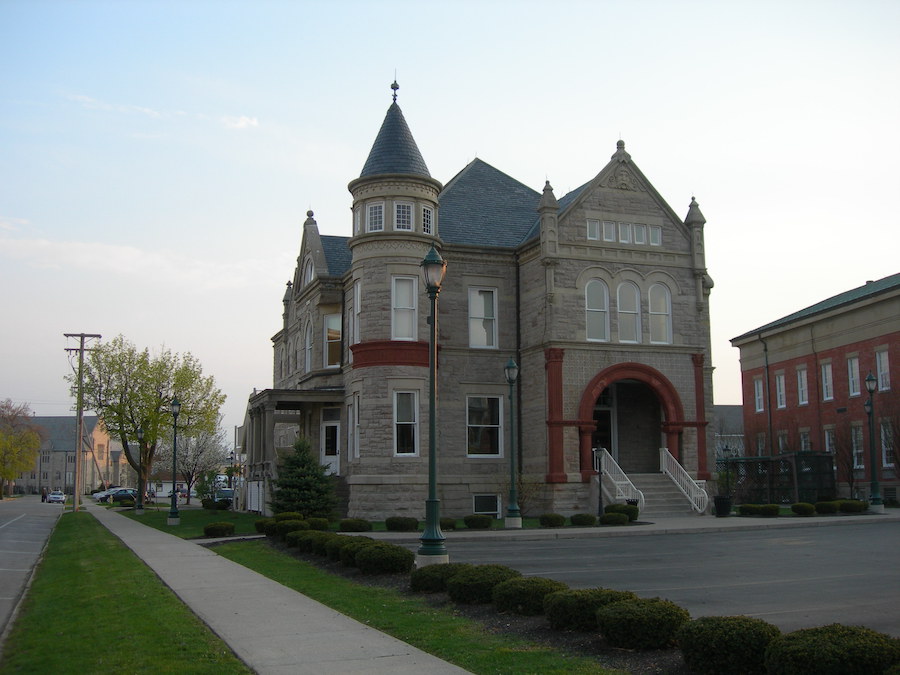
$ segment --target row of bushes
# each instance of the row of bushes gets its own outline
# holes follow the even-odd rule
[[[757,618],[743,616],[691,618],[687,610],[669,601],[658,598],[639,598],[633,593],[602,588],[570,589],[562,582],[539,577],[524,577],[516,570],[500,565],[478,565],[450,563],[418,568],[411,574],[410,583],[412,592],[446,592],[452,601],[464,604],[493,604],[498,611],[530,615],[544,614],[553,629],[600,633],[611,647],[629,649],[659,649],[675,645],[679,648],[690,671],[698,675],[863,675],[886,672],[892,675],[900,675],[900,640],[865,628],[836,624],[784,634],[775,626]]]
[[[842,499],[843,500],[823,501],[814,504],[806,503],[796,503],[791,505],[791,510],[795,515],[806,516],[840,513],[860,513],[868,509],[868,503],[860,500]],[[738,508],[738,513],[743,516],[778,517],[782,507],[778,504],[740,504]]]

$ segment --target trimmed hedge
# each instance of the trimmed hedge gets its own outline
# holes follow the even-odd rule
[[[375,542],[357,550],[355,556],[356,567],[364,574],[406,574],[410,572],[415,562],[415,556],[413,552],[401,546],[384,542]]]
[[[573,526],[584,527],[596,526],[598,519],[596,515],[588,513],[577,513],[570,516],[570,521]]]
[[[816,511],[816,507],[812,504],[806,503],[796,503],[791,506],[792,512],[799,516],[810,516],[814,515]]]
[[[604,514],[617,513],[625,514],[628,518],[628,520],[632,522],[637,520],[639,516],[639,509],[637,506],[628,504],[617,504],[610,504],[604,507]]]
[[[301,539],[308,533],[311,532],[308,530],[296,530],[286,533],[284,540],[287,547],[294,548],[299,548]]]
[[[462,570],[450,577],[447,582],[447,591],[449,596],[453,601],[465,604],[487,604],[492,602],[492,595],[494,587],[500,583],[512,578],[520,577],[521,573],[509,567],[497,564],[481,564]]]
[[[620,648],[645,650],[650,649],[662,649],[672,644],[679,629],[691,619],[688,611],[669,601],[658,598],[640,599],[622,601],[603,606],[596,613],[597,626],[601,634],[611,646]]]
[[[288,533],[297,530],[309,530],[309,524],[303,520],[281,520],[275,522],[275,528],[277,537],[283,541]]]
[[[490,529],[494,519],[490,515],[482,514],[472,514],[464,517],[464,522],[467,528],[472,529]]]
[[[495,608],[501,612],[511,612],[523,615],[538,615],[543,613],[544,603],[544,598],[551,593],[567,590],[568,586],[562,582],[551,579],[539,577],[523,577],[509,579],[496,585],[492,592],[492,600]]]
[[[614,512],[612,513],[605,513],[600,519],[600,525],[627,525],[629,522],[629,518],[627,514]]]
[[[596,613],[599,608],[608,604],[637,599],[634,593],[627,591],[621,591],[602,588],[591,588],[559,591],[547,595],[544,600],[544,612],[552,629],[557,630],[597,631]]]
[[[839,501],[839,511],[842,513],[861,513],[868,509],[868,503],[860,500],[855,500],[848,499]]]
[[[266,525],[271,522],[275,522],[274,518],[262,518],[258,519],[254,522],[254,526],[257,533],[264,534]]]
[[[781,636],[772,641],[765,652],[765,666],[769,675],[869,675],[882,672],[900,662],[900,640],[864,627],[831,624],[826,626],[799,630]]]
[[[340,521],[339,526],[339,530],[342,532],[366,532],[372,530],[372,524],[367,520],[359,518],[348,518]]]
[[[372,544],[375,540],[370,537],[362,536],[347,537],[348,541],[344,542],[340,550],[340,561],[346,567],[356,567],[356,554],[361,549]]]
[[[418,530],[418,521],[416,518],[408,517],[395,516],[393,517],[388,517],[385,521],[385,526],[388,531],[407,532],[413,532]]]
[[[815,504],[815,509],[816,513],[821,514],[833,514],[837,513],[838,507],[838,503],[834,501],[822,501]]]
[[[447,581],[454,575],[464,569],[472,568],[473,564],[461,563],[444,563],[428,565],[416,569],[411,573],[410,588],[412,592],[445,592],[447,588]]]
[[[268,519],[264,526],[264,534],[268,537],[273,537],[277,536],[277,526],[278,522],[274,518]]]
[[[457,526],[457,521],[455,518],[445,517],[441,517],[439,520],[439,524],[442,531],[449,531],[456,530]]]
[[[273,516],[276,521],[287,520],[304,520],[303,514],[296,512],[282,512]]]
[[[553,528],[562,527],[565,525],[566,519],[563,515],[555,513],[548,513],[540,515],[539,519],[540,524],[542,527]]]
[[[233,522],[213,522],[204,526],[204,534],[209,537],[219,537],[234,535],[235,526]]]
[[[780,505],[776,504],[740,504],[738,508],[739,515],[746,516],[777,517],[780,513]]]
[[[773,640],[781,635],[781,631],[775,626],[757,618],[742,616],[709,616],[687,622],[678,631],[675,637],[686,664],[691,672],[697,675],[766,675],[765,650]]]
[[[325,531],[329,529],[329,523],[328,519],[324,518],[316,517],[307,519],[308,524],[309,522],[310,529],[320,531]]]

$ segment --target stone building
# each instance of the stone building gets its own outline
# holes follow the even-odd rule
[[[523,511],[527,514],[597,512],[599,495],[594,449],[605,448],[629,480],[661,472],[661,448],[667,449],[684,491],[699,491],[713,464],[709,299],[712,282],[706,270],[703,215],[693,198],[683,220],[668,206],[619,141],[609,162],[582,186],[557,200],[549,181],[537,192],[477,158],[444,185],[431,176],[397,102],[395,95],[359,177],[351,181],[352,214],[348,237],[320,235],[312,210],[307,213],[296,268],[283,297],[283,327],[274,337],[274,388],[251,395],[242,441],[247,456],[247,508],[265,513],[278,452],[289,448],[298,434],[307,437],[331,471],[344,483],[348,515],[376,519],[392,515],[422,516],[427,485],[430,306],[420,267],[432,245],[448,265],[438,300],[437,414],[438,488],[443,514],[460,517],[475,512],[503,514],[509,483],[511,451],[517,453]],[[509,389],[503,370],[510,358],[520,366],[514,401],[517,447],[511,449]],[[626,497],[613,482],[604,485],[606,500]]]

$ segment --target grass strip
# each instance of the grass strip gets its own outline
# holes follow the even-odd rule
[[[429,606],[423,599],[376,587],[362,587],[350,580],[329,573],[272,548],[264,541],[246,541],[220,545],[212,549],[221,555],[301,593],[366,625],[384,632],[420,649],[475,673],[522,675],[532,673],[549,674],[611,674],[617,672],[604,669],[593,659],[568,655],[548,647],[512,637],[486,633],[478,622],[454,614],[452,610]]]
[[[179,509],[179,516],[180,524],[176,526],[167,525],[168,509],[146,509],[142,515],[136,515],[133,509],[122,510],[121,514],[143,524],[184,539],[204,538],[204,527],[208,524],[216,522],[229,522],[235,524],[235,535],[258,535],[254,523],[261,518],[258,514],[225,510],[213,510],[197,508],[185,508]]]
[[[159,579],[152,571],[88,512],[65,513],[58,522],[14,626],[3,648],[0,674],[19,673],[187,672],[200,675],[241,674],[252,672]]]

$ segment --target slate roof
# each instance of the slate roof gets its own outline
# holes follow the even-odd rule
[[[408,174],[431,177],[429,171],[398,105],[395,101],[388,110],[385,118],[360,175],[361,178],[381,174]]]
[[[341,276],[345,274],[350,268],[352,260],[352,255],[348,244],[349,237],[326,235],[320,237],[323,252],[328,266],[328,275]]]
[[[77,434],[76,417],[72,416],[51,416],[45,417],[35,416],[30,419],[36,425],[42,427],[45,432],[41,448],[43,451],[66,452],[74,452],[76,448],[76,438]],[[98,421],[98,416],[84,416],[84,435],[89,437]]]
[[[793,323],[848,305],[891,291],[900,289],[900,272],[877,281],[869,282],[862,286],[839,294],[750,331],[732,339],[733,342],[764,332],[785,327]]]
[[[529,237],[537,218],[537,209],[542,194],[528,187],[479,159],[475,159],[449,181],[439,196],[440,211],[439,230],[441,239],[448,243],[486,246],[515,247]]]

